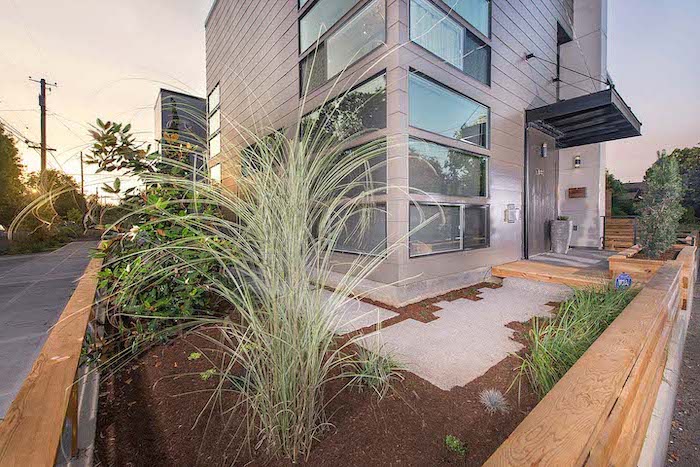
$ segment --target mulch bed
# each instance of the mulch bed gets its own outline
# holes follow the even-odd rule
[[[660,257],[656,258],[650,258],[647,254],[643,249],[638,252],[631,257],[631,259],[650,259],[662,261],[675,260],[679,254],[681,250],[671,247],[663,253]]]
[[[520,405],[517,384],[507,393],[518,372],[518,357],[510,356],[466,386],[444,391],[410,373],[380,402],[370,390],[360,392],[354,388],[343,392],[330,403],[327,412],[333,425],[316,444],[304,465],[337,467],[347,465],[390,466],[481,465],[499,446],[537,403],[537,398],[524,380],[520,391]],[[242,445],[242,435],[236,433],[240,420],[238,412],[229,418],[219,415],[219,408],[204,413],[199,422],[194,424],[210,398],[216,377],[204,381],[199,375],[213,366],[204,357],[189,361],[188,356],[198,348],[210,348],[211,344],[192,334],[149,350],[117,373],[103,377],[98,412],[95,466],[170,466],[225,465],[284,466],[291,465],[288,461],[267,459],[262,455],[251,457],[245,448],[237,459],[236,454]],[[508,414],[488,415],[479,402],[479,392],[489,388],[500,389],[506,396],[512,408]],[[468,451],[465,458],[449,451],[444,446],[445,435],[453,435],[463,441]],[[343,382],[338,381],[328,388],[327,394],[334,394]],[[510,324],[518,332],[527,332],[528,325]],[[226,408],[234,403],[234,399],[222,401]]]

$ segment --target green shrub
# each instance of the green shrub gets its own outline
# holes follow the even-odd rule
[[[526,375],[535,391],[542,397],[555,385],[632,300],[637,293],[636,289],[615,289],[612,285],[605,288],[593,288],[576,290],[573,297],[562,304],[554,317],[550,320],[535,319],[532,330],[528,334],[528,353],[522,358],[520,376]]]
[[[467,449],[463,442],[456,437],[452,435],[447,435],[445,438],[445,445],[447,449],[451,452],[455,453],[463,457],[467,454]]]
[[[681,202],[683,195],[683,187],[677,159],[666,155],[665,151],[658,153],[658,159],[647,171],[644,178],[647,185],[647,189],[640,203],[640,210],[641,214],[638,221],[639,231],[639,242],[647,255],[652,258],[657,258],[674,244],[679,223],[683,213]]]
[[[379,399],[382,399],[390,390],[394,381],[402,380],[403,377],[400,372],[404,367],[391,356],[381,352],[381,348],[374,351],[359,346],[355,357],[350,365],[349,374],[352,378],[352,383],[360,388],[367,387],[375,391]]]

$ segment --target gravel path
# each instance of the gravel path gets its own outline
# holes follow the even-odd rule
[[[683,362],[674,415],[668,452],[667,465],[680,466],[700,466],[700,297],[700,284],[695,289],[694,304],[690,319],[683,357]]]

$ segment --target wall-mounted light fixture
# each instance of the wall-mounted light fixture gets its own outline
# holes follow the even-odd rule
[[[574,168],[580,168],[581,166],[581,157],[580,155],[576,155],[574,159]]]
[[[541,144],[540,153],[541,157],[546,158],[548,155],[547,148],[547,144],[546,142]]]

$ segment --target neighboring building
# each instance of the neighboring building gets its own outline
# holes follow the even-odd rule
[[[625,191],[624,199],[634,202],[639,201],[643,196],[647,189],[646,182],[642,181],[643,182],[633,182],[623,183],[622,186]]]
[[[492,266],[549,251],[549,222],[562,214],[575,219],[574,245],[600,248],[603,231],[601,216],[605,214],[605,150],[602,142],[640,134],[641,125],[613,87],[607,86],[607,0],[323,0],[282,0],[241,2],[234,0],[216,0],[206,22],[207,87],[209,99],[211,165],[219,171],[224,185],[233,186],[239,173],[238,154],[247,145],[242,128],[294,128],[299,117],[317,109],[327,99],[350,89],[349,96],[375,96],[360,108],[363,133],[356,143],[387,139],[387,182],[392,186],[415,187],[431,194],[427,196],[394,189],[386,199],[387,215],[368,233],[375,241],[399,242],[417,222],[421,209],[427,216],[437,211],[436,202],[442,206],[446,219],[422,229],[386,260],[371,279],[387,285],[377,297],[396,306],[481,280]],[[361,250],[357,243],[342,249]]]
[[[178,141],[205,147],[207,143],[206,99],[170,90],[161,89],[158,94],[154,108],[155,114],[155,138],[159,148],[165,134],[178,134]]]

